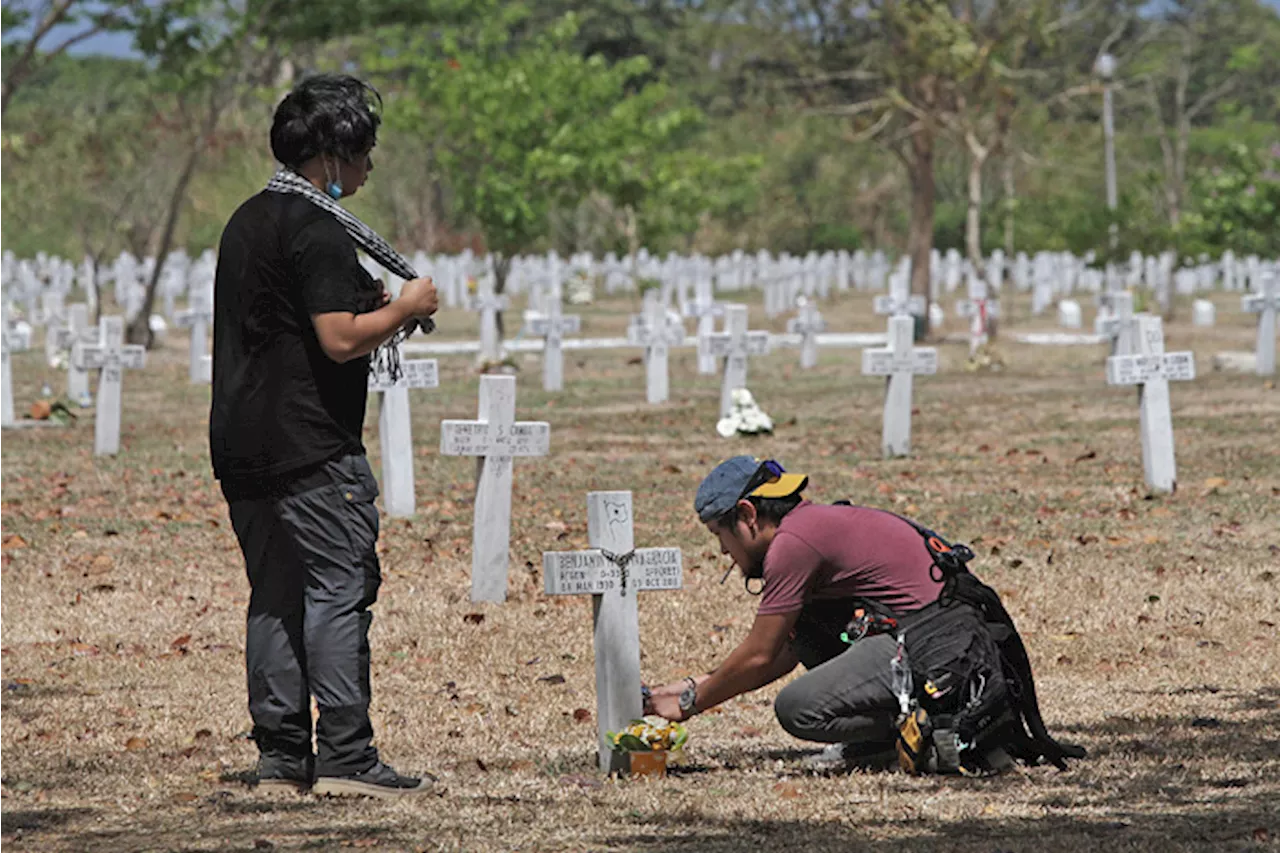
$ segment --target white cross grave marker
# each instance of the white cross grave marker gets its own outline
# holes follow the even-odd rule
[[[669,346],[682,344],[684,337],[684,329],[682,325],[670,322],[666,307],[655,288],[645,292],[643,303],[643,314],[638,318],[634,318],[628,328],[628,341],[633,345],[645,347],[646,382],[646,399],[649,404],[665,403],[669,397]]]
[[[1145,483],[1154,490],[1172,493],[1176,487],[1176,469],[1168,381],[1187,381],[1195,378],[1194,354],[1188,351],[1165,353],[1162,318],[1142,313],[1132,319],[1137,347],[1137,353],[1108,357],[1106,367],[1108,385],[1139,385],[1140,427]]]
[[[545,456],[549,451],[550,427],[546,422],[515,422],[516,379],[511,376],[483,375],[480,384],[478,420],[443,420],[441,427],[441,455],[477,456],[476,486],[474,504],[472,590],[472,601],[505,601],[510,540],[512,462],[514,456]]]
[[[797,317],[789,319],[787,326],[788,333],[801,335],[801,351],[800,366],[805,369],[816,366],[818,358],[817,334],[826,330],[826,323],[819,312],[816,302],[810,298],[802,298]]]
[[[1273,375],[1276,371],[1277,326],[1276,321],[1277,312],[1280,308],[1280,294],[1277,290],[1277,273],[1270,270],[1263,270],[1258,275],[1259,284],[1257,293],[1247,295],[1242,298],[1242,306],[1245,311],[1259,314],[1256,341],[1256,374],[1261,375]]]
[[[207,331],[208,327],[213,321],[212,293],[205,287],[192,292],[188,309],[174,313],[174,321],[177,326],[191,329],[189,344],[189,379],[191,383],[200,383],[206,381],[202,361],[206,351]]]
[[[77,351],[73,351],[73,358],[78,357],[78,366],[85,369],[100,369],[95,415],[95,455],[114,455],[119,452],[120,438],[122,369],[142,369],[145,365],[146,349],[139,345],[124,345],[124,318],[118,315],[100,318],[100,342],[95,345],[81,345]]]
[[[62,341],[68,328],[66,310],[63,294],[55,290],[46,290],[41,293],[41,321],[45,327],[46,362],[52,366],[57,363]]]
[[[970,278],[967,285],[969,298],[956,302],[957,316],[970,318],[970,356],[989,340],[988,319],[999,316],[999,304],[989,299],[986,281],[975,276]]]
[[[724,315],[724,304],[714,300],[711,279],[699,276],[695,283],[695,300],[684,306],[684,316],[697,318],[696,334],[697,338],[697,368],[699,374],[710,375],[716,373],[716,357],[710,346],[710,336],[714,334],[715,318]]]
[[[505,296],[500,296],[494,293],[492,276],[484,274],[478,278],[476,295],[470,300],[470,310],[480,312],[480,358],[483,363],[496,365],[501,359],[497,323],[497,313],[506,309],[507,303]]]
[[[368,378],[368,392],[382,394],[379,409],[379,438],[382,463],[382,490],[387,515],[393,517],[411,517],[415,511],[415,483],[410,411],[409,389],[438,388],[438,367],[436,359],[400,360],[401,374],[394,382],[385,371],[371,369]]]
[[[1099,299],[1107,310],[1105,315],[1099,315],[1095,320],[1095,332],[1110,338],[1112,356],[1132,354],[1135,350],[1133,337],[1135,328],[1133,324],[1133,295],[1125,290],[1100,294]]]
[[[100,328],[89,323],[89,306],[84,303],[76,303],[68,306],[68,315],[67,326],[58,330],[58,338],[57,345],[60,350],[68,350],[72,353],[68,363],[68,397],[82,407],[87,407],[92,404],[87,370],[78,366],[76,353],[81,346],[98,344],[100,340]]]
[[[543,382],[545,391],[563,391],[563,358],[562,337],[567,334],[578,334],[581,329],[581,317],[577,315],[562,315],[561,310],[560,294],[558,286],[553,285],[547,304],[547,313],[532,317],[529,324],[530,333],[544,337],[543,362]]]
[[[933,348],[913,348],[914,321],[909,315],[890,316],[888,323],[888,345],[883,348],[863,349],[862,354],[862,374],[887,377],[882,436],[882,451],[885,457],[907,456],[910,452],[911,419],[913,374],[935,374],[937,370],[937,351]]]
[[[926,312],[926,299],[922,295],[909,293],[910,279],[909,264],[894,273],[890,278],[890,292],[886,295],[882,294],[874,297],[874,311],[877,315],[890,316],[903,314],[913,316],[924,316]]]
[[[13,426],[15,419],[12,386],[12,373],[9,343],[9,331],[7,321],[0,323],[0,356],[2,360],[0,380],[0,420],[0,426],[5,427]]]
[[[629,754],[612,751],[605,734],[609,731],[620,731],[642,714],[640,651],[637,593],[646,590],[674,590],[682,587],[682,554],[679,548],[635,548],[631,491],[588,493],[588,539],[591,551],[543,553],[545,592],[549,595],[592,594],[596,680],[599,766],[604,773],[629,771]]]
[[[726,418],[732,409],[732,395],[734,390],[747,387],[748,356],[768,354],[770,344],[768,331],[752,331],[748,329],[748,306],[735,304],[726,306],[725,331],[710,336],[712,353],[716,356],[725,358],[719,414],[719,419]]]

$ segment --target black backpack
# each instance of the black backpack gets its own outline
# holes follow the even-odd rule
[[[806,666],[828,659],[868,633],[891,633],[899,638],[899,658],[894,665],[910,673],[909,683],[897,675],[897,689],[905,691],[899,750],[904,770],[983,773],[1001,769],[990,760],[1002,753],[1032,766],[1045,761],[1065,771],[1066,760],[1086,757],[1083,747],[1057,742],[1048,732],[1041,717],[1030,663],[1024,643],[997,593],[967,570],[974,553],[965,545],[951,543],[911,519],[897,515],[921,534],[934,565],[933,578],[944,586],[937,600],[918,610],[899,614],[879,603],[865,599],[832,601],[808,605],[797,628],[797,651]],[[834,630],[843,616],[843,631]]]

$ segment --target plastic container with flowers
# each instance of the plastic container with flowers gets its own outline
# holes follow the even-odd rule
[[[682,749],[688,738],[688,731],[683,725],[656,717],[648,717],[634,720],[621,732],[607,732],[606,736],[614,751],[629,753],[631,775],[664,776],[669,764],[677,764],[682,756]]]

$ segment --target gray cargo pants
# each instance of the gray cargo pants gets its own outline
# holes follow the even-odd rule
[[[845,755],[872,755],[891,747],[896,743],[898,702],[893,692],[890,660],[896,652],[896,641],[891,634],[880,634],[856,641],[845,651],[809,671],[786,686],[775,700],[775,712],[780,723],[787,732],[802,740],[851,744],[854,752]]]
[[[378,760],[368,713],[370,693],[369,607],[375,602],[381,579],[376,547],[380,520],[374,502],[379,490],[365,456],[350,455],[324,464],[319,485],[309,476],[306,490],[291,495],[230,501],[230,516],[245,558],[251,593],[247,619],[246,657],[249,707],[260,752],[281,760],[310,758],[312,738],[310,696],[314,696],[320,712],[316,733],[316,775],[338,776],[364,772]]]

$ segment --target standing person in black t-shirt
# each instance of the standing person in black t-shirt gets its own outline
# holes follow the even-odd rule
[[[287,786],[319,793],[394,796],[426,790],[429,782],[400,775],[379,760],[368,712],[370,698],[369,613],[381,581],[376,545],[379,522],[374,500],[379,492],[361,441],[371,353],[416,318],[426,318],[437,310],[437,293],[429,277],[407,281],[394,302],[357,261],[356,240],[373,233],[335,203],[354,193],[368,177],[377,128],[376,91],[352,77],[325,75],[301,82],[276,109],[270,138],[273,153],[284,169],[267,189],[247,201],[233,214],[221,238],[215,286],[213,397],[210,421],[211,455],[245,559],[251,592],[247,621],[246,663],[250,711],[259,750],[258,775],[261,786]],[[314,695],[319,711],[313,756],[310,700]]]

